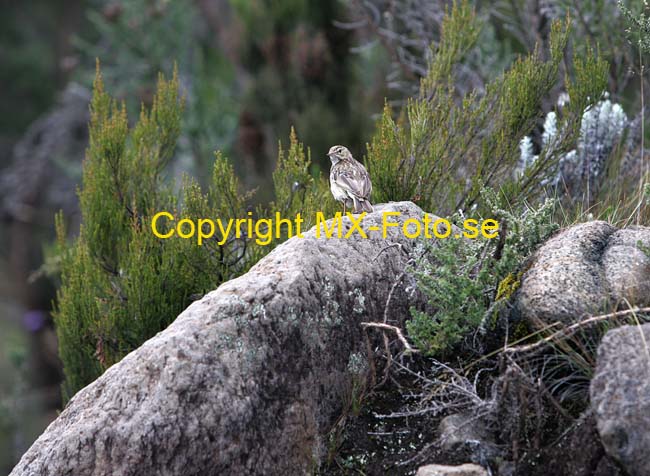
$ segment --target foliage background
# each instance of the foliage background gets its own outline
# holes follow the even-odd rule
[[[512,117],[503,121],[503,133],[509,136],[496,185],[502,185],[521,155],[515,146],[525,135],[530,137],[530,155],[543,156],[548,119],[566,85],[580,79],[575,67],[594,47],[607,65],[605,79],[612,103],[621,105],[627,116],[621,135],[607,135],[607,157],[592,156],[603,149],[575,139],[582,105],[566,112],[566,118],[573,117],[573,139],[554,151],[556,162],[573,150],[583,164],[599,163],[598,174],[578,174],[562,196],[561,224],[592,216],[626,224],[636,206],[636,181],[624,181],[626,175],[639,177],[633,157],[641,157],[645,132],[640,129],[642,90],[648,79],[641,66],[647,63],[643,22],[634,22],[643,8],[642,1],[625,1],[632,14],[626,17],[614,0],[508,0],[472,2],[480,28],[455,30],[461,50],[451,51],[448,63],[429,68],[442,35],[444,13],[451,1],[327,0],[90,0],[17,2],[0,0],[0,195],[2,199],[0,239],[0,469],[8,471],[60,407],[59,384],[63,377],[50,313],[56,282],[38,271],[46,256],[54,256],[54,210],[38,193],[31,206],[43,211],[34,222],[21,221],[9,211],[15,200],[9,178],[16,167],[16,146],[31,124],[57,104],[57,95],[72,81],[90,89],[95,75],[95,59],[100,58],[106,91],[127,106],[126,126],[135,126],[141,105],[152,107],[159,71],[171,78],[175,63],[185,106],[176,145],[159,177],[171,197],[179,198],[182,183],[187,194],[213,183],[214,150],[229,158],[243,190],[258,189],[241,207],[280,207],[292,189],[278,184],[278,140],[289,150],[284,157],[300,158],[303,149],[289,139],[292,125],[300,141],[311,151],[309,166],[285,170],[284,178],[298,174],[304,184],[329,168],[324,152],[334,143],[347,144],[358,158],[365,158],[377,181],[377,199],[414,199],[434,213],[454,213],[463,196],[478,197],[479,181],[469,188],[460,187],[453,196],[436,195],[435,183],[423,184],[410,176],[390,173],[404,160],[428,158],[416,166],[428,170],[468,156],[461,146],[472,143],[474,162],[451,179],[480,178],[493,157],[484,137],[468,142],[470,131],[459,126],[465,99],[474,90],[477,105],[486,97],[501,107],[514,96],[490,87],[521,56],[537,50],[539,55],[529,73],[546,64],[557,70],[542,86],[543,94],[533,102],[523,90],[521,108],[528,113],[525,124]],[[553,21],[564,21],[569,13],[571,29],[567,49],[553,57],[550,42]],[[80,184],[82,156],[56,157],[56,173]],[[429,140],[451,123],[458,136],[457,146],[441,156]],[[508,200],[533,200],[544,188],[538,175],[528,173],[537,192],[524,195],[516,180],[505,188]],[[454,111],[459,116],[427,115],[426,103],[433,99],[440,110]],[[79,208],[66,210],[68,230],[78,230]],[[585,102],[594,84],[583,80]],[[203,202],[195,195],[196,208]]]

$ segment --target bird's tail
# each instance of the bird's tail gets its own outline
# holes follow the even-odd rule
[[[370,213],[372,213],[373,209],[372,205],[368,200],[357,197],[353,197],[354,207],[354,213],[360,213],[363,211]]]

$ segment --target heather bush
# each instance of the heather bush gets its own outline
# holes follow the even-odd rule
[[[178,194],[164,174],[165,166],[172,156],[180,133],[183,101],[179,96],[178,76],[166,81],[161,75],[151,109],[143,108],[138,122],[132,127],[128,125],[126,108],[108,96],[98,67],[91,106],[90,140],[83,169],[83,184],[79,192],[82,220],[78,238],[71,245],[65,242],[64,216],[57,216],[58,254],[61,278],[54,317],[59,339],[59,352],[65,371],[64,397],[68,398],[130,352],[168,325],[193,300],[245,271],[285,236],[275,240],[268,246],[260,246],[252,236],[232,237],[220,245],[218,233],[201,246],[188,239],[159,239],[151,231],[151,217],[159,211],[167,211],[176,217],[221,219],[246,218],[250,209],[251,193],[244,193],[229,161],[218,153],[205,190],[194,178],[185,175]],[[277,210],[286,218],[300,212],[307,217],[314,216],[316,209],[332,210],[333,201],[323,203],[327,188],[325,180],[311,175],[309,155],[292,131],[288,151],[280,150],[278,165],[273,177],[277,199],[267,207],[257,207],[256,216],[273,216]]]
[[[607,64],[591,49],[573,60],[572,71],[566,75],[564,85],[570,101],[547,115],[545,131],[539,153],[533,156],[533,142],[528,136],[544,116],[543,102],[557,83],[560,66],[565,54],[571,27],[570,21],[556,21],[551,25],[548,54],[543,55],[539,45],[533,52],[518,60],[500,77],[486,85],[485,90],[461,94],[456,89],[455,67],[471,49],[479,36],[477,18],[467,2],[456,2],[442,23],[440,41],[430,60],[428,72],[421,82],[419,96],[411,99],[396,120],[387,105],[368,150],[367,164],[376,188],[375,201],[414,200],[426,210],[445,215],[498,218],[500,238],[493,240],[443,240],[424,252],[419,259],[414,271],[418,285],[429,299],[430,313],[415,311],[406,328],[417,346],[427,354],[443,354],[480,326],[483,330],[490,317],[510,296],[522,262],[556,227],[553,220],[554,201],[539,203],[577,141],[589,137],[583,117],[605,116],[606,104],[597,104],[606,87]],[[617,129],[608,132],[611,142],[620,135],[621,117]]]
[[[567,106],[558,112],[559,133],[552,142],[540,152],[540,158],[519,178],[513,178],[512,173],[520,159],[520,141],[529,134],[543,115],[542,102],[557,82],[560,64],[563,60],[570,32],[570,22],[553,22],[548,55],[542,55],[540,48],[517,60],[507,72],[487,85],[484,91],[475,91],[459,96],[454,68],[473,47],[479,35],[478,21],[467,1],[457,2],[443,21],[441,37],[426,76],[422,79],[419,95],[411,99],[395,120],[390,106],[386,106],[368,150],[367,165],[375,186],[374,199],[379,202],[394,200],[413,200],[425,209],[444,215],[469,208],[477,202],[481,188],[486,186],[498,189],[512,205],[538,197],[558,161],[579,135],[582,113],[600,98],[606,86],[607,64],[591,49],[583,56],[574,58],[572,75],[567,74],[564,85],[571,99]]]

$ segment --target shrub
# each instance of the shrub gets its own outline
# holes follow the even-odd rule
[[[79,236],[72,245],[65,243],[64,216],[57,215],[58,254],[60,258],[61,282],[54,315],[65,376],[63,392],[66,399],[96,378],[106,369],[168,325],[193,299],[244,272],[272,247],[258,245],[250,235],[230,239],[220,246],[216,243],[222,238],[217,236],[198,247],[193,240],[175,239],[159,240],[151,231],[151,216],[160,211],[168,211],[177,217],[230,219],[247,217],[249,193],[243,193],[230,163],[220,154],[216,155],[211,179],[205,192],[193,178],[185,176],[180,189],[180,201],[164,177],[165,166],[172,156],[181,128],[183,101],[178,95],[178,80],[176,72],[168,82],[161,75],[151,109],[143,108],[137,125],[129,128],[125,106],[117,103],[105,92],[101,74],[98,66],[91,105],[90,141],[83,167],[83,185],[79,192],[82,220]],[[285,215],[299,212],[311,217],[323,202],[326,183],[320,176],[312,177],[309,172],[310,163],[302,145],[292,131],[288,153],[281,150],[274,178],[277,199],[269,208],[258,207],[257,214],[281,212]],[[335,206],[332,199],[325,208]]]
[[[638,120],[630,121],[620,104],[613,102],[607,97],[585,111],[581,119],[580,132],[573,149],[561,155],[555,171],[548,184],[548,192],[558,197],[561,201],[566,223],[571,223],[588,212],[592,216],[617,222],[625,212],[630,215],[630,211],[638,205],[638,198],[628,199],[632,195],[628,192],[637,187],[641,169],[640,157],[637,149],[640,135]],[[514,172],[515,176],[523,174],[526,169],[533,166],[538,157],[533,152],[533,140],[527,135],[520,144],[521,156],[517,167]],[[556,139],[558,132],[555,110],[546,115],[541,136],[541,148],[546,147]],[[563,107],[562,98],[557,107]]]
[[[520,157],[520,139],[529,134],[543,114],[542,101],[556,84],[559,70],[569,38],[570,22],[555,21],[551,27],[549,59],[544,59],[539,48],[515,62],[509,71],[487,85],[484,92],[475,91],[462,95],[458,93],[454,68],[474,45],[479,33],[478,22],[467,1],[455,3],[443,22],[441,38],[426,75],[421,82],[419,96],[410,100],[396,121],[390,108],[386,106],[377,127],[377,131],[368,147],[367,164],[375,186],[374,199],[378,202],[393,200],[415,200],[425,209],[444,215],[459,209],[467,209],[475,203],[483,186],[500,189],[512,204],[537,196],[560,157],[574,141],[580,129],[580,120],[585,109],[599,99],[606,86],[607,65],[591,50],[573,61],[573,79],[567,73],[564,85],[572,100],[558,117],[560,137],[541,151],[540,157],[521,180],[512,179],[512,172]]]
[[[427,355],[444,354],[470,333],[479,329],[485,329],[501,305],[505,305],[518,286],[524,260],[558,227],[553,221],[554,201],[549,200],[536,209],[528,208],[518,214],[506,209],[497,194],[489,189],[484,189],[481,196],[491,211],[491,216],[500,217],[500,235],[498,239],[486,240],[481,239],[471,240],[444,239],[427,249],[421,250],[413,271],[418,287],[427,296],[429,306],[433,311],[428,313],[412,309],[412,318],[407,324],[407,330],[417,347]]]
[[[428,72],[421,82],[419,96],[410,99],[396,120],[390,107],[386,106],[368,150],[367,165],[375,186],[374,201],[414,200],[423,208],[445,216],[456,212],[456,219],[466,213],[500,218],[502,237],[493,241],[475,241],[445,240],[424,251],[415,269],[418,285],[429,298],[432,314],[415,311],[407,329],[417,346],[428,354],[442,353],[455,345],[471,330],[485,323],[497,306],[506,301],[517,285],[518,266],[554,227],[551,219],[552,201],[533,209],[526,205],[538,201],[557,172],[560,159],[573,148],[580,135],[582,117],[600,98],[606,87],[607,65],[592,49],[574,57],[571,71],[565,75],[564,86],[571,101],[554,112],[555,132],[542,147],[537,157],[517,173],[522,154],[532,155],[532,143],[524,139],[544,115],[543,102],[557,84],[570,33],[571,20],[553,22],[550,29],[549,52],[543,55],[539,46],[531,53],[515,61],[511,68],[481,90],[463,94],[456,84],[456,68],[473,47],[479,36],[478,20],[467,1],[455,2],[443,21],[440,40],[429,64]]]

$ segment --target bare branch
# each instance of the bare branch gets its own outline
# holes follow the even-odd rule
[[[634,315],[638,313],[650,313],[650,307],[641,308],[635,307],[626,310],[590,317],[568,327],[560,330],[536,342],[531,344],[504,348],[501,352],[509,354],[536,351],[556,341],[570,337],[583,328],[614,318],[626,316],[631,314]]]
[[[419,350],[413,348],[407,341],[399,327],[383,323],[371,322],[360,323],[362,327],[370,327],[377,328],[385,330],[390,330],[396,333],[398,338],[405,348],[407,352],[414,353],[419,353]]]

